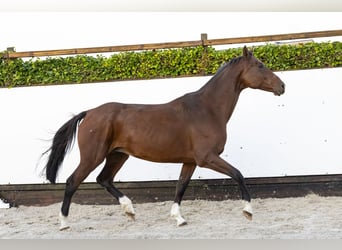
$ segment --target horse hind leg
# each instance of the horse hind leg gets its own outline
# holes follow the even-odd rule
[[[113,151],[106,157],[106,161],[105,165],[103,169],[97,178],[97,182],[102,186],[114,197],[118,200],[125,214],[134,220],[135,218],[135,212],[131,200],[121,192],[113,185],[113,181],[115,176],[129,157],[127,154]]]
[[[105,158],[107,150],[106,150],[105,146],[99,147],[95,151],[93,146],[89,146],[92,144],[83,143],[83,144],[79,143],[80,150],[81,160],[78,166],[69,178],[67,179],[64,197],[61,209],[60,218],[60,230],[64,230],[69,228],[67,221],[67,218],[69,214],[69,210],[71,202],[72,197],[80,185],[86,178]]]
[[[70,228],[68,224],[67,218],[69,214],[69,211],[72,198],[79,186],[85,178],[89,175],[91,171],[95,169],[100,163],[88,164],[87,165],[84,161],[79,163],[79,165],[70,177],[67,179],[64,197],[61,209],[59,216],[60,220],[60,229],[61,231]]]
[[[177,224],[177,226],[182,226],[187,224],[186,220],[182,217],[180,209],[180,205],[184,194],[187,187],[190,181],[192,175],[196,167],[196,164],[186,164],[184,163],[182,167],[179,179],[177,184],[175,197],[174,202],[171,209],[171,217],[175,219]]]

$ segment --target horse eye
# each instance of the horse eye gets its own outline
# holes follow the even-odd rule
[[[264,67],[263,64],[259,64],[258,66],[259,68],[263,68]]]

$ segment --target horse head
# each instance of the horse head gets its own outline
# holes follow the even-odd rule
[[[259,60],[255,58],[252,52],[248,50],[246,46],[243,49],[243,59],[245,62],[245,68],[242,72],[240,79],[241,80],[242,88],[246,88],[249,87],[255,89],[259,89],[267,91],[272,92],[276,95],[282,95],[285,91],[285,85],[283,81],[268,68]]]

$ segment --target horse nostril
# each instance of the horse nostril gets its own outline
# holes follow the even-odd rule
[[[281,95],[285,93],[285,84],[281,82],[278,89],[275,93],[277,95]]]

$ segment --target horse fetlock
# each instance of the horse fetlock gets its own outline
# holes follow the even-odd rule
[[[123,210],[126,214],[127,215],[134,220],[135,218],[135,212],[131,201],[128,197],[124,196],[119,198],[119,202]]]
[[[177,226],[182,226],[187,225],[187,222],[184,218],[180,217],[181,218],[176,218],[177,222]]]
[[[59,216],[60,222],[60,226],[59,230],[62,231],[69,229],[71,227],[68,224],[67,220],[67,216],[65,216],[60,212]]]
[[[253,210],[251,205],[250,202],[246,202],[245,206],[243,210],[243,214],[248,220],[252,220],[253,214]]]
[[[178,203],[174,203],[171,209],[171,217],[175,219],[177,223],[177,226],[182,226],[187,224],[186,220],[182,217],[180,211],[180,207]]]

